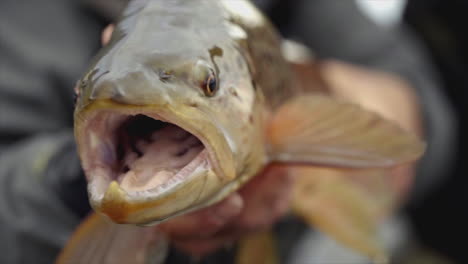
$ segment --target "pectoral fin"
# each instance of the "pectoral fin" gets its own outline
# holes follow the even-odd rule
[[[236,257],[235,264],[279,264],[279,259],[277,253],[275,240],[272,231],[262,231],[256,233],[250,234],[242,238],[239,242],[239,248]]]
[[[283,162],[302,163],[314,165],[360,168],[367,168],[390,167],[402,163],[412,161],[421,156],[425,148],[425,144],[412,134],[403,130],[392,122],[387,120],[372,112],[367,111],[357,105],[322,95],[309,95],[294,98],[282,106],[273,117],[268,129],[268,136],[271,148],[271,153],[273,160]]]
[[[71,263],[78,264],[129,264],[127,263],[140,264],[154,263],[156,264],[163,263],[167,253],[168,245],[162,234],[157,234],[155,228],[146,228],[127,225],[119,225],[112,222],[97,214],[93,214],[86,219],[77,229],[68,243],[57,259],[55,264],[67,264]]]
[[[304,219],[307,223],[325,233],[346,246],[370,258],[376,263],[387,263],[386,253],[380,246],[377,236],[376,228],[382,215],[392,206],[393,199],[392,194],[384,191],[379,195],[373,195],[377,189],[385,189],[384,186],[379,187],[375,184],[364,186],[355,183],[353,178],[363,176],[362,181],[367,177],[381,179],[387,175],[382,171],[375,170],[371,172],[358,171],[352,172],[321,168],[303,168],[294,169],[293,173],[297,173],[299,177],[295,187],[292,205],[294,212]]]

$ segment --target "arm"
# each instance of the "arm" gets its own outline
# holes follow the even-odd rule
[[[76,14],[69,3],[33,2],[22,4],[17,1],[3,1],[0,5],[0,186],[0,245],[3,249],[3,253],[0,257],[0,263],[51,263],[77,224],[89,209],[86,196],[86,189],[75,150],[72,128],[73,94],[72,88],[85,63],[90,57],[98,43],[97,36],[95,46],[89,43],[93,34],[91,24],[83,23],[76,27],[70,21]]]

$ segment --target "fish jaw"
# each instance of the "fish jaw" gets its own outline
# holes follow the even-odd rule
[[[236,175],[233,155],[225,135],[200,113],[189,109],[167,105],[161,106],[135,106],[123,105],[110,101],[100,101],[75,112],[75,134],[79,154],[87,180],[90,203],[95,210],[106,215],[115,222],[142,225],[162,221],[174,216],[211,204],[228,183],[233,182]],[[160,131],[156,130],[155,134],[161,132],[160,139],[147,144],[145,152],[135,160],[126,165],[126,161],[129,156],[122,148],[119,134],[125,134],[125,123],[139,116],[165,125]],[[185,146],[180,143],[170,143],[170,138],[184,132],[194,146],[184,150],[177,149]],[[173,161],[167,162],[171,157],[160,157],[169,153],[176,153]],[[143,172],[153,170],[154,176],[141,176]],[[163,164],[155,170],[159,160]],[[182,158],[179,158],[177,152],[181,152]],[[156,151],[157,146],[162,151]]]

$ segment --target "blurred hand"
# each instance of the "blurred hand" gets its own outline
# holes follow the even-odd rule
[[[325,60],[320,63],[320,74],[330,89],[334,96],[341,97],[363,106],[367,109],[374,111],[386,118],[396,122],[403,128],[419,135],[423,135],[419,101],[414,89],[403,79],[399,76],[391,73],[355,65],[340,61],[334,60]]]
[[[289,207],[292,188],[294,180],[292,176],[288,173],[286,168],[278,166],[270,166],[255,177],[238,192],[232,194],[224,200],[219,203],[196,212],[178,217],[158,226],[162,230],[169,235],[173,244],[180,249],[194,256],[201,256],[209,253],[221,247],[229,245],[236,241],[240,237],[248,233],[268,229],[282,216],[287,212]]]
[[[157,226],[161,230],[169,236],[172,243],[181,250],[195,256],[201,256],[209,253],[221,247],[231,244],[243,235],[252,232],[268,229],[282,216],[287,212],[292,191],[293,177],[289,175],[287,169],[278,165],[272,165],[267,168],[237,192],[232,194],[219,203],[195,212],[177,217]],[[114,25],[110,25],[102,32],[102,40],[103,46],[109,42],[114,29]]]

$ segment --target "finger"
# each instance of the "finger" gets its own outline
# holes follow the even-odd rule
[[[288,171],[287,167],[275,165],[276,166],[270,166],[240,191],[246,205],[243,211],[236,221],[236,225],[238,228],[250,230],[263,229],[267,228],[288,211],[289,207],[289,202],[291,197],[294,180],[294,176]]]
[[[222,247],[228,246],[244,235],[252,232],[256,232],[269,229],[274,222],[288,210],[292,187],[294,177],[289,172],[285,167],[279,166],[271,166],[258,175],[239,192],[244,200],[244,207],[240,215],[236,216],[235,220],[226,225],[217,232],[209,237],[203,238],[197,238],[179,239],[173,244],[178,248],[193,255],[202,256]]]
[[[101,42],[104,47],[110,40],[115,27],[113,24],[109,24],[103,31],[101,37]]]
[[[180,216],[160,225],[159,227],[170,235],[173,240],[181,239],[207,237],[210,236],[218,231],[240,213],[243,207],[243,201],[240,195],[236,193],[234,193],[219,203],[191,214]]]

